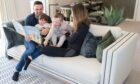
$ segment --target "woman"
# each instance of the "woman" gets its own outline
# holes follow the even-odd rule
[[[45,46],[42,50],[41,48],[41,53],[46,55],[49,56],[54,56],[54,57],[58,56],[60,57],[75,56],[79,55],[80,51],[82,45],[84,40],[89,28],[89,24],[87,11],[85,7],[81,4],[77,4],[72,7],[73,21],[73,33],[72,35],[67,37],[68,44],[66,48],[62,48],[50,46],[46,46],[47,42],[46,40],[44,43]]]

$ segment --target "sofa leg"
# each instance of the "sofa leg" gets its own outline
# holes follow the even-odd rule
[[[6,52],[6,57],[10,60],[14,58],[10,56],[9,56]]]
[[[6,57],[10,60],[14,58],[10,56],[9,56]]]

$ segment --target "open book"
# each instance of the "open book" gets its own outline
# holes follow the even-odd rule
[[[32,39],[31,40],[39,44],[43,43],[42,42],[42,37],[40,33],[40,31],[37,27],[31,26],[22,26],[19,22],[15,21],[13,21],[13,24],[17,32],[18,33],[24,36],[30,35]]]

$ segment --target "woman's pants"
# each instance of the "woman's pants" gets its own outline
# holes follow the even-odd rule
[[[49,46],[45,46],[45,47],[41,49],[41,53],[47,55],[47,56],[58,57],[70,57],[78,55],[78,54],[74,49],[70,49],[57,47]]]

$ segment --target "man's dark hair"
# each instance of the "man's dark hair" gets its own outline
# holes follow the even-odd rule
[[[40,1],[36,1],[35,0],[34,5],[42,5],[44,4]]]

